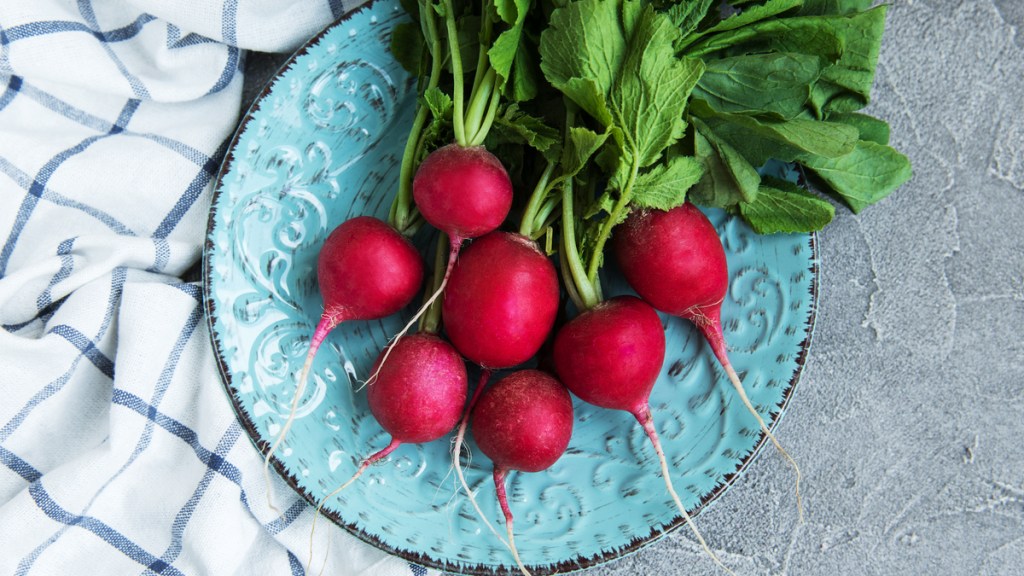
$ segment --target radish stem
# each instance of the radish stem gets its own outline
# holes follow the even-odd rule
[[[443,0],[444,15],[451,59],[450,60],[454,85],[453,90],[453,125],[456,141],[463,147],[469,145],[464,121],[464,89],[463,68],[459,44],[459,39],[454,12],[453,0]]]
[[[444,232],[440,232],[438,238],[435,252],[434,273],[431,285],[432,293],[435,293],[442,288],[443,276],[440,272],[442,268],[445,268],[445,258],[449,252],[445,248],[448,243],[447,236]],[[428,310],[420,320],[419,332],[435,333],[439,332],[441,321],[441,314],[440,307],[434,301],[429,304]],[[429,299],[423,303],[426,307]]]
[[[445,273],[440,284],[415,314],[399,332],[391,338],[390,343],[372,375],[367,379],[364,385],[372,385],[386,362],[395,345],[419,320],[443,292],[456,262],[461,245],[463,239],[456,237],[450,238],[449,258]]]
[[[412,205],[412,182],[416,161],[423,144],[423,127],[430,109],[422,104],[418,104],[415,118],[402,156],[397,194],[390,211],[389,222],[402,233],[410,237],[420,228],[412,225],[416,219],[415,209]],[[438,86],[442,69],[441,44],[432,10],[425,2],[420,2],[420,14],[424,20],[431,47],[428,51],[431,55],[431,68],[425,91]]]

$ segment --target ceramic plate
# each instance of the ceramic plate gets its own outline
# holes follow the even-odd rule
[[[396,187],[399,160],[414,110],[415,83],[388,53],[391,29],[406,18],[396,0],[379,0],[345,17],[313,39],[291,59],[249,111],[233,141],[216,187],[205,252],[204,284],[210,330],[223,381],[238,416],[257,448],[265,452],[285,423],[312,330],[322,311],[315,273],[317,250],[333,227],[354,215],[371,214],[385,219]],[[681,526],[681,520],[665,489],[653,451],[632,416],[576,403],[577,422],[568,452],[548,472],[510,475],[509,489],[521,556],[535,574],[572,571],[620,557]],[[733,361],[755,405],[774,426],[792,394],[808,350],[815,310],[817,267],[813,235],[756,236],[738,219],[710,212],[728,252],[732,282],[722,313]],[[405,445],[324,506],[325,515],[364,541],[416,563],[460,573],[491,574],[514,567],[509,553],[478,520],[451,474],[447,439],[423,446]],[[668,355],[650,403],[673,471],[675,487],[693,514],[724,493],[765,440],[696,332],[681,320],[665,317]],[[273,461],[274,469],[309,502],[317,503],[352,475],[363,457],[387,444],[388,437],[370,417],[364,396],[349,378],[364,378],[382,346],[413,311],[382,320],[344,324],[333,332],[318,354],[293,427]],[[502,530],[487,459],[471,443],[475,456],[466,474],[491,521]],[[613,277],[609,294],[626,288]],[[778,474],[792,474],[779,460]]]

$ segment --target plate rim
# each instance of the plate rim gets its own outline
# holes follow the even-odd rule
[[[227,361],[218,339],[215,318],[218,306],[212,292],[213,233],[217,218],[217,201],[222,193],[223,180],[235,163],[235,154],[239,140],[281,77],[293,66],[297,59],[310,51],[330,32],[352,18],[378,4],[398,0],[369,0],[348,10],[307,40],[282,63],[259,91],[243,113],[228,145],[213,185],[202,254],[202,295],[204,314],[222,388],[247,438],[264,459],[272,445],[258,433],[256,425],[240,404]],[[817,231],[807,234],[809,244],[810,300],[806,320],[806,336],[801,342],[795,359],[796,367],[767,426],[773,433],[780,423],[800,381],[808,359],[815,328],[820,294],[820,266]],[[458,563],[435,558],[422,553],[396,547],[344,520],[333,509],[323,508],[321,514],[358,539],[384,552],[424,567],[471,576],[493,576],[503,573],[503,568],[485,564]],[[587,557],[579,556],[556,563],[529,565],[528,570],[537,576],[545,576],[580,571],[618,560],[633,554],[684,526],[686,522],[682,515],[677,515],[663,528],[652,527],[646,535],[633,537],[628,544]],[[687,513],[694,519],[733,486],[757,457],[769,440],[764,431],[760,431],[759,440],[734,470],[728,474]],[[288,471],[283,461],[271,455],[270,462],[275,471],[297,494],[314,507],[319,504],[312,493],[300,486],[297,476]]]

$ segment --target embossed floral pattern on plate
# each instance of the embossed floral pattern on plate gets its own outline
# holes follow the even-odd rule
[[[322,310],[314,273],[318,248],[334,225],[360,213],[387,217],[398,173],[398,164],[415,103],[415,83],[388,54],[392,26],[407,19],[396,0],[379,0],[339,20],[293,56],[243,120],[216,187],[204,260],[204,286],[211,333],[226,391],[254,444],[265,452],[286,420],[311,333]],[[653,541],[682,523],[663,486],[651,447],[631,416],[576,403],[577,423],[568,453],[546,473],[511,475],[510,500],[517,517],[517,542],[524,560],[538,574],[569,571],[611,560]],[[807,354],[813,324],[818,270],[813,235],[757,237],[740,220],[710,211],[728,252],[732,284],[723,307],[723,321],[733,360],[753,403],[775,425],[792,393]],[[489,574],[513,567],[507,550],[485,528],[457,489],[451,472],[448,441],[403,447],[325,505],[326,516],[367,542],[421,564],[464,573]],[[694,511],[721,495],[765,441],[754,418],[746,411],[695,330],[681,320],[663,316],[669,346],[665,366],[650,403],[684,503]],[[364,394],[350,379],[364,378],[383,343],[404,324],[409,311],[381,321],[349,323],[335,330],[318,354],[290,436],[272,460],[274,467],[305,499],[315,503],[352,475],[362,457],[385,445],[387,437],[368,413]],[[466,474],[493,523],[501,525],[487,459],[478,452]],[[611,273],[608,294],[628,289]],[[417,236],[425,255],[430,251],[428,233]]]

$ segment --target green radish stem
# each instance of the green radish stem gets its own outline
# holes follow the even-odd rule
[[[447,268],[445,264],[445,259],[449,254],[447,236],[444,232],[440,232],[438,238],[435,251],[434,270],[433,279],[431,283],[431,294],[436,293],[442,289],[443,276],[439,271]],[[431,301],[428,296],[423,305],[425,306],[429,305],[426,312],[420,320],[419,332],[439,333],[441,321],[441,310],[436,301]]]
[[[423,129],[430,109],[422,104],[418,104],[417,111],[405,147],[400,168],[398,191],[389,215],[389,222],[405,235],[412,236],[420,227],[412,225],[417,221],[415,210],[412,206],[412,182],[417,160],[422,150],[423,144]],[[443,66],[443,60],[441,55],[442,45],[437,31],[432,9],[424,1],[420,1],[420,14],[425,23],[431,47],[428,51],[431,55],[431,71],[424,91],[438,87]]]
[[[464,147],[469,146],[469,140],[467,136],[464,120],[464,90],[463,67],[459,44],[459,38],[452,0],[443,0],[444,16],[449,45],[451,70],[453,77],[453,128],[457,143]]]
[[[672,484],[666,458],[653,422],[653,418],[649,408],[646,404],[633,414],[643,428],[650,440],[658,457],[663,478],[667,489],[677,508],[704,550],[718,565],[728,573],[734,575],[733,571],[726,566],[709,547],[682,503]]]
[[[536,241],[539,232],[545,228],[543,218],[538,225],[538,220],[550,190],[551,177],[556,167],[556,163],[549,161],[541,175],[529,199],[520,224],[519,233]]]
[[[500,79],[495,77],[495,86],[490,95],[489,103],[484,116],[480,122],[472,139],[470,144],[475,146],[483,144],[495,118],[501,99],[501,92],[499,88]]]
[[[634,190],[634,186],[639,170],[639,158],[634,153],[628,178],[609,216],[603,223],[589,263],[587,278],[591,284],[598,284],[598,273],[602,264],[605,244],[610,237],[613,228],[625,218],[626,214],[624,213],[632,198]]]
[[[599,284],[589,280],[587,272],[582,262],[576,242],[575,223],[573,212],[573,184],[572,179],[566,179],[562,186],[562,229],[564,261],[568,264],[568,273],[572,279],[571,283],[575,288],[575,292],[578,298],[581,310],[592,308],[602,300]]]
[[[475,92],[478,90],[488,69],[489,57],[487,53],[489,47],[491,43],[493,30],[493,19],[489,17],[488,7],[490,3],[489,0],[481,0],[481,28],[478,40],[478,57],[474,76],[474,80],[471,91]]]
[[[489,67],[479,87],[472,92],[472,97],[467,108],[465,122],[467,141],[470,146],[482,144],[487,131],[483,129],[485,120],[491,107],[493,96],[500,96],[497,86],[497,73]]]

